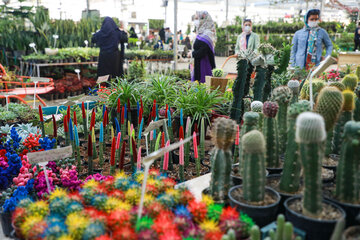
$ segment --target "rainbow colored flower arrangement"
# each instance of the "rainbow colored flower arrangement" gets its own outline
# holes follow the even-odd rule
[[[209,239],[219,239],[231,229],[235,230],[237,239],[248,238],[249,230],[254,224],[246,215],[240,214],[234,209],[214,203],[211,197],[204,195],[202,201],[196,201],[190,191],[184,188],[174,190],[175,181],[160,174],[158,170],[150,170],[146,193],[144,199],[144,208],[141,219],[137,219],[137,211],[141,193],[140,192],[143,176],[143,172],[137,172],[130,178],[123,173],[118,173],[115,177],[107,178],[97,181],[97,177],[90,178],[82,184],[78,191],[68,191],[62,188],[57,188],[49,195],[47,200],[33,201],[26,199],[21,200],[13,214],[12,221],[18,236],[27,239],[64,239],[103,240],[112,239],[116,240],[149,239],[153,240],[160,239],[174,240]]]

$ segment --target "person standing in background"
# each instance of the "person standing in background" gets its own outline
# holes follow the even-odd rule
[[[292,46],[290,62],[292,67],[298,67],[302,69],[304,68],[307,70],[314,66],[318,66],[322,59],[323,43],[326,49],[326,53],[325,57],[329,56],[332,52],[333,46],[328,34],[324,29],[318,26],[320,19],[320,9],[310,9],[304,17],[304,21],[305,25],[303,29],[297,31],[294,36],[292,42],[293,46]]]
[[[96,44],[100,49],[98,68],[97,73],[98,77],[108,75],[111,77],[123,76],[123,67],[122,65],[124,57],[124,43],[127,42],[127,33],[119,28],[116,24],[113,19],[109,17],[105,17],[100,30],[92,36],[92,43],[96,43]],[[119,51],[119,44],[121,44],[121,51]]]
[[[165,42],[165,30],[163,27],[159,32],[160,39],[164,44]]]
[[[358,25],[359,26],[355,29],[354,40],[355,46],[354,51],[357,51],[358,47],[360,51],[360,21]]]
[[[216,68],[215,61],[215,53],[214,49],[215,43],[216,38],[215,25],[210,15],[207,11],[198,11],[196,13],[194,22],[196,27],[197,35],[195,42],[194,42],[192,55],[194,59],[194,69],[191,80],[196,81],[203,83],[205,82],[205,76],[212,76],[212,69]]]
[[[244,19],[242,28],[243,32],[238,36],[235,48],[235,53],[237,56],[240,52],[240,50],[246,50],[257,51],[258,48],[260,44],[260,38],[257,33],[252,32],[252,21],[249,19]]]

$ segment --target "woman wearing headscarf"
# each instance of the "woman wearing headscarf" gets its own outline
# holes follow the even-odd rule
[[[124,47],[124,43],[127,42],[127,33],[119,28],[116,24],[113,19],[109,17],[105,17],[101,27],[100,31],[96,32],[92,37],[92,42],[96,44],[100,49],[98,68],[97,73],[98,77],[100,76],[111,75],[110,77],[122,76],[123,74]],[[119,51],[119,44],[121,44],[121,51]]]
[[[192,81],[198,81],[204,84],[206,75],[210,76],[212,75],[212,71],[215,67],[215,59],[214,55],[215,53],[214,49],[215,41],[215,26],[213,21],[211,17],[207,11],[197,11],[195,17],[195,24],[197,32],[196,40],[194,42],[192,55],[194,59],[194,70],[192,74]]]
[[[309,69],[313,66],[318,66],[322,59],[323,43],[326,49],[326,53],[325,58],[331,54],[333,48],[332,43],[327,32],[322,28],[318,26],[320,19],[320,9],[310,9],[304,17],[305,25],[303,29],[297,31],[294,36],[292,42],[293,46],[292,46],[290,62],[292,67],[297,67]]]
[[[258,48],[260,44],[260,38],[256,33],[252,32],[252,21],[249,19],[245,19],[243,22],[242,30],[243,32],[238,36],[237,41],[235,48],[235,53],[237,56],[240,52],[240,50],[249,50],[256,51]]]

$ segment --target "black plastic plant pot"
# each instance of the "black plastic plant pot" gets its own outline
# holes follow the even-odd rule
[[[331,198],[325,197],[325,199],[339,206],[345,211],[346,215],[346,225],[347,227],[352,226],[360,224],[359,223],[356,219],[357,217],[360,213],[360,205],[358,204],[343,203],[335,199]]]
[[[283,169],[284,168],[269,168],[267,167],[266,169],[269,173],[269,175],[281,174]]]
[[[253,219],[256,224],[260,227],[262,227],[270,223],[275,220],[277,215],[279,202],[280,202],[280,196],[276,191],[271,188],[267,187],[265,187],[265,193],[273,195],[277,199],[276,202],[266,206],[255,206],[244,203],[237,200],[232,196],[232,192],[238,188],[242,188],[242,185],[238,186],[235,186],[230,189],[228,194],[230,201],[230,205],[236,208],[240,213],[240,211],[247,214],[247,215]]]
[[[343,237],[345,240],[352,239],[360,239],[360,226],[353,226],[348,228],[344,231],[343,236]]]
[[[11,222],[11,213],[9,212],[5,212],[1,211],[1,224],[3,232],[6,237],[9,237],[13,229]]]
[[[289,198],[294,196],[298,196],[295,194],[288,194],[283,192],[277,191],[281,197],[278,210],[278,214],[282,214],[285,213],[284,202]],[[278,179],[280,182],[281,174],[274,174],[272,175],[268,175],[267,177],[267,181],[274,179]],[[268,182],[266,185],[269,186]]]
[[[298,213],[289,208],[289,206],[292,202],[301,200],[301,196],[296,196],[289,198],[285,201],[284,205],[286,210],[285,215],[287,220],[291,222],[295,227],[300,229],[306,232],[307,240],[329,240],[335,227],[337,220],[321,220],[313,218],[308,217]],[[346,217],[346,213],[342,208],[337,205],[326,200],[322,202],[328,204],[342,212],[342,217]]]

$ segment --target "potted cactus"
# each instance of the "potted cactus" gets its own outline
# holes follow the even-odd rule
[[[211,165],[212,163],[211,172],[212,172],[210,184],[210,193],[215,201],[221,203],[226,202],[227,198],[227,194],[231,184],[230,176],[232,163],[232,154],[231,149],[236,133],[236,122],[230,119],[222,118],[217,118],[214,123],[212,133],[212,140],[215,146],[214,145],[213,153],[211,157]]]
[[[260,131],[262,131],[264,118],[264,114],[262,112],[263,107],[263,103],[259,101],[253,101],[251,104],[251,111],[253,112],[257,112],[259,114],[258,129]]]
[[[354,91],[357,85],[358,80],[359,80],[357,76],[358,75],[353,74],[349,74],[347,75],[343,78],[342,83],[345,85],[346,89],[353,91]]]
[[[344,105],[343,103],[342,111],[336,124],[334,130],[333,134],[332,147],[332,153],[335,154],[339,154],[340,152],[341,147],[343,139],[344,126],[346,122],[351,121],[353,118],[353,111],[355,107],[354,100],[354,96],[353,92],[349,90],[346,90],[342,92],[342,93],[344,100]]]
[[[355,121],[360,121],[360,85],[358,85],[355,90],[356,97],[355,99],[355,103],[354,116],[353,116]]]
[[[281,173],[279,154],[278,153],[278,133],[276,125],[276,116],[278,109],[278,104],[275,102],[266,101],[263,106],[264,121],[263,132],[265,137],[266,145],[266,166],[270,174],[275,173]]]
[[[286,128],[287,114],[287,110],[289,103],[292,98],[292,92],[290,88],[286,86],[281,86],[276,88],[275,88],[272,93],[272,99],[278,103],[279,107],[277,117],[276,115],[277,120],[277,124],[278,138],[279,142],[278,147],[279,154],[283,154],[285,152],[286,140],[286,134],[287,130]]]
[[[360,185],[358,183],[358,177],[360,165],[359,159],[360,153],[360,122],[350,121],[345,124],[344,131],[344,140],[342,144],[340,157],[339,162],[337,169],[336,187],[335,192],[329,196],[329,200],[337,204],[343,208],[346,212],[346,222],[347,226],[357,225],[356,217],[360,214],[360,205],[358,200],[359,198]]]
[[[228,79],[224,77],[224,71],[221,69],[216,68],[218,69],[212,69],[212,76],[206,76],[205,83],[209,88],[216,89],[218,88],[218,90],[224,93],[225,93],[226,88],[228,81]]]
[[[294,229],[294,228],[291,222],[287,222],[285,221],[285,217],[283,214],[279,214],[276,221],[266,226],[261,229],[262,236],[264,240],[281,240],[279,239],[286,240],[301,240],[303,236],[304,238],[306,234],[302,231],[298,229]]]
[[[268,187],[265,187],[265,153],[266,151],[264,135],[259,130],[252,130],[244,135],[241,142],[243,150],[244,164],[244,168],[243,185],[235,186],[231,188],[229,192],[230,204],[234,207],[250,216],[260,227],[264,226],[275,220],[280,199],[280,195],[274,190]]]
[[[291,104],[292,104],[298,101],[300,86],[300,82],[296,80],[290,80],[287,84],[287,86],[291,89],[292,93],[292,97],[290,103]]]
[[[296,141],[299,145],[301,163],[302,161],[304,180],[304,193],[303,197],[297,196],[292,197],[286,200],[284,204],[286,211],[286,218],[293,223],[295,227],[304,230],[307,234],[307,239],[328,240],[337,221],[339,219],[345,216],[345,212],[338,206],[328,201],[322,199],[321,165],[324,155],[324,151],[326,134],[324,118],[320,114],[309,112],[304,112],[299,115],[296,120]]]

